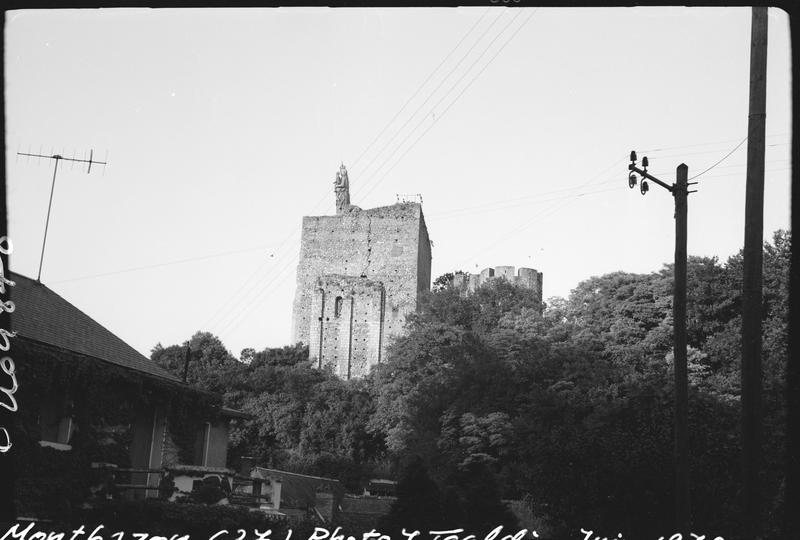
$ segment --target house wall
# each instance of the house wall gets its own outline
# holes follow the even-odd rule
[[[209,439],[208,452],[206,458],[206,466],[211,467],[219,467],[224,468],[227,464],[228,438],[229,428],[229,424],[228,420],[221,420],[212,424],[209,433]]]
[[[153,412],[151,408],[141,408],[136,410],[132,430],[132,440],[130,448],[131,464],[132,468],[148,468],[150,459],[150,454],[153,432]],[[132,473],[131,478],[131,484],[147,484],[147,473]],[[143,499],[145,495],[144,491],[137,490],[125,492],[129,497],[135,499]]]
[[[132,469],[160,469],[164,463],[165,448],[169,448],[166,417],[163,412],[150,407],[142,407],[135,412],[130,452]],[[154,488],[158,487],[160,480],[160,475],[156,473],[131,473],[131,484],[144,485]],[[135,489],[129,491],[127,496],[136,500],[158,496],[158,490]]]
[[[396,497],[381,497],[365,496],[357,497],[348,495],[343,498],[341,502],[342,513],[366,515],[382,516],[388,513],[392,504],[396,501]]]
[[[252,482],[243,482],[240,480],[236,482],[235,492],[239,494],[248,494],[261,496],[264,500],[261,504],[276,510],[281,510],[281,505],[282,483],[278,480],[270,478],[265,478],[257,474],[252,477]]]
[[[150,453],[149,468],[154,469],[160,469],[163,464],[164,451],[167,434],[167,419],[163,412],[159,410],[155,410],[153,416],[152,445]],[[160,482],[161,476],[157,473],[147,473],[147,486],[157,488]],[[155,489],[151,490],[146,490],[146,498],[153,498],[158,496],[158,491]]]
[[[170,425],[168,423],[164,441],[164,445],[162,455],[162,465],[165,467],[181,464],[179,448],[173,438]]]
[[[336,498],[333,493],[325,492],[317,492],[316,495],[315,506],[316,510],[326,523],[331,523],[337,518]]]
[[[91,377],[96,373],[105,385],[100,392],[66,395],[63,384],[43,378],[49,384],[44,385],[38,380],[28,387],[20,406],[31,413],[23,417],[25,431],[41,438],[40,445],[70,453],[74,451],[68,444],[72,433],[92,434],[94,441],[102,450],[103,459],[114,462],[109,464],[98,463],[94,468],[114,472],[116,468],[157,469],[180,463],[178,449],[170,434],[164,410],[157,412],[136,394],[164,397],[164,392],[191,392],[178,385],[150,385],[151,379],[148,375],[121,371],[115,366],[107,366],[103,361],[54,347],[29,341],[23,338],[18,340],[19,357],[35,373],[46,373],[55,362],[73,366],[91,366]],[[211,466],[223,467],[227,458],[227,425],[224,421],[213,426],[208,456]],[[117,471],[107,476],[110,483],[158,488],[161,478],[161,473],[134,473]],[[69,489],[69,484],[60,480],[77,474],[90,474],[91,472],[64,467],[47,480],[53,491],[67,498],[75,496]],[[158,490],[131,489],[123,487],[120,494],[127,499],[140,499],[158,496]],[[22,467],[19,476],[20,486],[42,483],[37,471]],[[34,508],[32,515],[36,515],[38,500],[29,503],[26,492],[18,497],[21,509]],[[108,404],[97,416],[90,413],[95,409],[88,404],[98,401]],[[39,458],[36,451],[25,455],[25,464]]]
[[[340,510],[337,517],[337,525],[340,525],[347,529],[368,530],[378,527],[380,519],[384,516],[389,513],[392,505],[397,499],[393,497],[378,497],[345,495],[340,504]]]

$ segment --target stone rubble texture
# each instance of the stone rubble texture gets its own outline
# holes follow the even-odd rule
[[[431,273],[431,246],[420,203],[403,202],[389,206],[363,210],[352,204],[337,208],[337,216],[303,216],[300,256],[297,271],[297,286],[293,309],[293,341],[309,344],[309,359],[319,368],[331,366],[334,373],[345,379],[356,378],[367,374],[372,366],[382,361],[391,339],[403,333],[406,315],[416,312],[419,294],[430,289]]]
[[[468,295],[474,293],[476,289],[493,279],[505,279],[511,283],[521,287],[524,287],[535,291],[538,301],[542,303],[542,292],[543,274],[534,269],[530,268],[521,267],[515,275],[515,266],[497,266],[497,267],[484,269],[478,274],[455,274],[453,277],[452,286],[456,288],[462,295]]]

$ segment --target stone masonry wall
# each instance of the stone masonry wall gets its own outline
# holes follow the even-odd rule
[[[480,286],[493,279],[503,278],[510,282],[519,286],[534,290],[537,294],[539,302],[542,302],[543,286],[543,274],[531,268],[519,268],[518,272],[515,276],[515,266],[498,266],[494,268],[487,268],[481,271],[480,274],[456,274],[453,279],[453,286],[461,291],[462,294],[471,294]]]
[[[380,361],[391,338],[402,333],[406,315],[416,311],[419,292],[429,290],[431,257],[430,244],[420,204],[401,203],[390,206],[364,210],[354,207],[339,215],[303,217],[301,247],[297,273],[297,287],[293,309],[293,341],[307,343],[310,347],[310,358],[321,366],[331,364],[339,375],[346,378],[362,376],[374,364]],[[336,297],[341,297],[341,313],[335,317]]]
[[[316,281],[311,303],[309,345],[309,357],[318,367],[331,366],[337,376],[348,379],[355,375],[369,370],[369,360],[380,352],[384,302],[384,289],[382,284],[365,278],[336,275],[324,275]]]

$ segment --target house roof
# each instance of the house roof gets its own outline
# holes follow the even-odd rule
[[[150,375],[180,383],[180,379],[168,372],[130,346],[110,331],[44,285],[32,279],[10,271],[10,278],[15,282],[15,286],[9,289],[9,295],[15,304],[15,311],[11,314],[11,330],[16,331],[18,336],[96,358],[117,365]]]
[[[234,418],[247,419],[253,418],[253,415],[244,412],[239,410],[226,407],[222,407],[220,411],[224,417],[230,418]]]

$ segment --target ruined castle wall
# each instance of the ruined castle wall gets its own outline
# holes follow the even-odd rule
[[[469,274],[456,273],[453,277],[452,284],[455,289],[461,291],[466,290],[468,286]]]
[[[474,293],[479,287],[492,280],[502,278],[516,285],[533,290],[536,294],[539,302],[542,301],[543,274],[531,268],[519,268],[517,275],[514,266],[498,266],[494,268],[487,268],[483,270],[478,274],[455,275],[453,281],[453,286],[463,295],[468,295]]]
[[[494,277],[502,277],[509,281],[509,282],[513,282],[516,278],[515,273],[515,266],[498,266],[494,268]]]
[[[350,361],[352,377],[365,373],[362,369],[380,361],[391,338],[402,333],[406,314],[416,311],[418,292],[430,288],[430,246],[420,204],[404,203],[386,207],[364,210],[353,207],[348,211],[335,216],[303,217],[300,255],[297,273],[297,289],[293,309],[293,341],[310,344],[310,356],[319,360],[321,351],[324,362],[333,362],[331,351],[335,357],[337,374],[347,368],[340,363],[345,350],[345,331],[353,340]],[[341,294],[345,305],[352,299],[347,310],[353,321],[352,326],[346,326],[344,312],[335,320],[322,321],[331,325],[320,329],[319,316],[330,317],[337,294]],[[383,294],[378,294],[375,283],[381,284]],[[327,341],[338,335],[338,344]],[[367,350],[355,354],[357,348]]]
[[[483,270],[478,275],[476,285],[479,286],[486,282],[489,278],[494,277],[494,268],[487,268]]]
[[[522,286],[537,291],[538,295],[538,300],[542,302],[543,280],[542,281],[543,275],[542,273],[530,268],[520,268],[518,273],[517,282]]]

